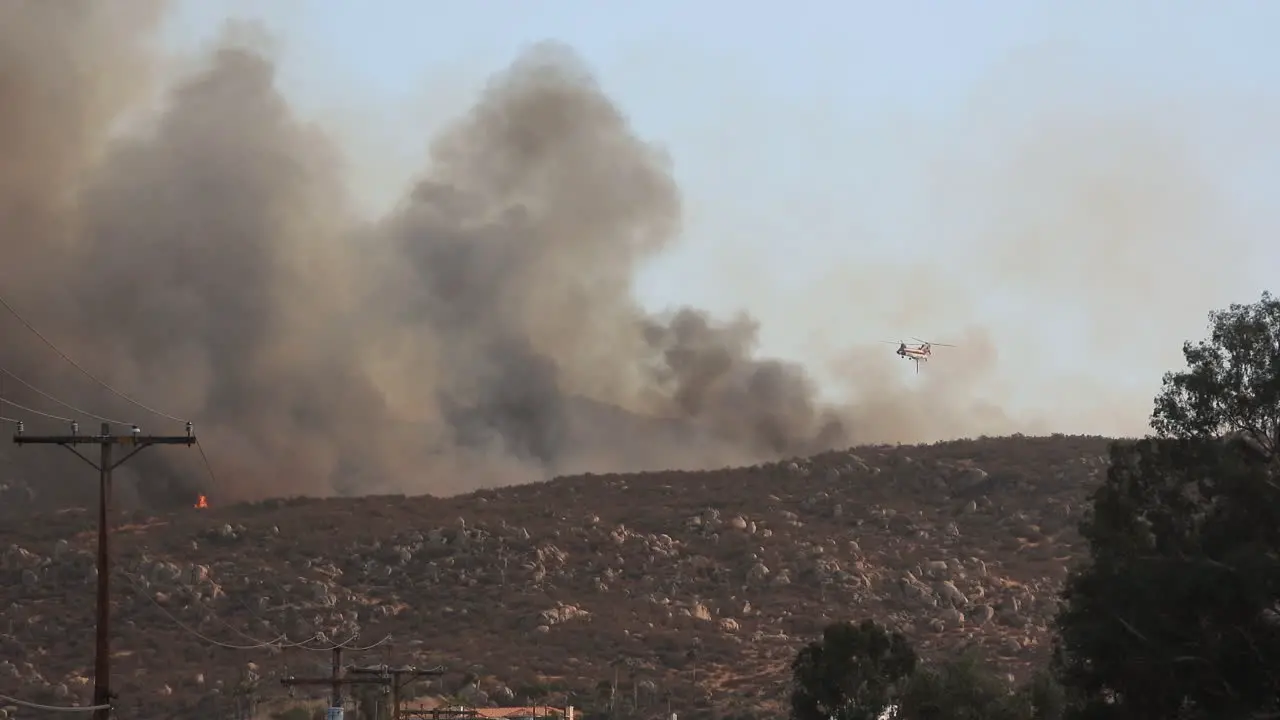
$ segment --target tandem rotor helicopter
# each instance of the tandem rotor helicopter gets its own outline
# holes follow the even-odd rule
[[[912,337],[920,344],[910,345],[901,340],[896,342],[890,341],[879,341],[882,343],[899,345],[895,354],[903,359],[912,360],[916,363],[916,373],[919,373],[920,362],[927,362],[932,353],[932,347],[956,347],[953,345],[931,342]]]

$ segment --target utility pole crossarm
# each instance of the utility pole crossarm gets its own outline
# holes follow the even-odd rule
[[[167,436],[145,435],[62,435],[34,436],[16,432],[12,441],[19,445],[30,444],[48,444],[67,445],[84,444],[101,445],[106,444],[130,446],[163,445],[194,445],[196,441],[195,435]]]
[[[334,680],[330,677],[305,677],[299,678],[290,677],[281,679],[281,684],[287,687],[312,685],[323,686],[333,686]],[[377,677],[350,677],[341,679],[340,684],[347,685],[365,684],[372,685],[386,685],[390,683],[389,679]]]
[[[374,667],[351,667],[347,669],[349,673],[361,675],[378,675],[403,676],[415,679],[441,676],[445,674],[445,670],[441,668],[421,669],[410,667],[393,668],[376,666]]]

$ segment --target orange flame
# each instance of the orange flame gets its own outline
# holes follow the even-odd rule
[[[205,495],[199,495],[198,502],[193,506],[198,509],[205,509],[209,507],[208,503]]]

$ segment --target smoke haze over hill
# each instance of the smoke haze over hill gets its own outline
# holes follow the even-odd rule
[[[153,90],[161,59],[153,46],[164,3],[58,3],[27,1],[0,6],[0,217],[1,291],[61,348],[121,391],[193,422],[217,469],[218,487],[208,488],[192,452],[151,450],[130,466],[142,498],[186,501],[197,488],[224,501],[275,495],[403,491],[445,493],[545,477],[554,472],[712,466],[808,453],[841,445],[1054,429],[1052,408],[1032,417],[1010,411],[996,381],[1008,350],[974,316],[954,334],[933,339],[965,348],[918,383],[883,358],[889,348],[833,352],[812,361],[838,367],[844,398],[828,403],[803,365],[760,355],[758,322],[747,316],[722,318],[690,306],[653,314],[636,300],[635,281],[643,265],[679,241],[687,209],[665,153],[637,133],[571,49],[551,42],[528,49],[493,77],[470,109],[432,140],[426,164],[391,212],[370,222],[354,210],[342,141],[305,120],[280,91],[274,60],[231,31],[200,67],[164,90],[159,114],[123,136],[116,130]],[[959,177],[959,158],[938,169],[938,182],[951,186],[945,211],[995,205],[997,219],[981,225],[991,276],[1006,279],[1006,290],[1071,297],[1103,342],[1118,341],[1133,330],[1115,311],[1183,280],[1212,285],[1200,241],[1222,229],[1219,209],[1178,139],[1124,113],[1078,123],[1090,113],[1069,108],[1034,118],[998,148],[989,175]],[[120,401],[60,363],[51,350],[7,318],[0,364],[73,405],[141,424],[148,432],[181,433],[181,426]],[[843,268],[839,286],[816,288],[786,307],[837,303],[881,313],[894,291],[879,268]],[[976,307],[977,297],[948,281],[941,262],[910,268],[915,297],[892,309],[905,326],[924,322],[933,306]],[[15,474],[60,470],[63,459],[9,451]],[[62,416],[69,412],[6,382],[6,398]]]

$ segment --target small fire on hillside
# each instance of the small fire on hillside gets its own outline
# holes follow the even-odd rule
[[[198,500],[194,506],[195,508],[200,509],[207,509],[209,506],[205,495],[199,495]]]

